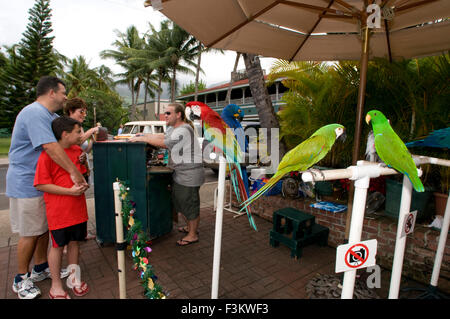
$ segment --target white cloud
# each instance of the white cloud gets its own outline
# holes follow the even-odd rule
[[[51,20],[55,38],[53,45],[60,53],[70,58],[74,58],[79,55],[83,55],[90,63],[90,67],[96,67],[102,64],[109,66],[115,72],[121,72],[120,67],[116,66],[112,60],[104,60],[99,57],[100,50],[113,49],[112,44],[117,38],[114,30],[125,32],[130,25],[135,25],[140,32],[148,31],[149,22],[158,29],[161,21],[166,17],[150,7],[144,8],[144,0],[79,0],[75,1],[61,0],[51,0],[52,16]],[[20,41],[28,23],[28,10],[34,6],[35,0],[17,0],[11,1],[1,0],[0,23],[0,45],[11,45]],[[200,76],[209,86],[218,82],[228,81],[234,65],[236,53],[228,50],[225,54],[211,53],[205,54],[202,58],[202,67],[206,73]],[[268,69],[274,59],[264,58],[260,60],[264,69]],[[180,75],[179,79],[183,82],[194,81],[194,76]],[[238,69],[245,69],[242,57]]]

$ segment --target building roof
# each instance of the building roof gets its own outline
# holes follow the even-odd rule
[[[219,90],[227,89],[229,86],[229,82],[223,84],[212,87],[199,91],[198,94],[202,94],[210,92],[221,91]],[[249,84],[249,79],[247,78],[248,79],[239,80],[232,83],[232,88],[248,86]],[[176,98],[182,98],[191,96],[196,95],[193,93],[189,93],[187,94],[181,95]],[[267,81],[268,76],[264,74],[264,80]],[[278,79],[274,81],[281,81],[281,79]]]

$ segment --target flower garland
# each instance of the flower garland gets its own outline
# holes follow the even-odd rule
[[[140,277],[143,281],[142,285],[144,288],[144,295],[150,299],[165,299],[166,295],[163,293],[162,288],[159,284],[155,283],[157,279],[153,272],[153,268],[149,261],[149,253],[153,250],[149,247],[150,242],[146,233],[142,230],[142,226],[140,221],[134,219],[135,208],[136,204],[130,200],[130,197],[128,193],[129,187],[124,182],[118,181],[120,190],[119,196],[122,202],[123,225],[126,225],[127,230],[126,241],[132,246],[132,255],[134,263],[133,269],[140,271]]]

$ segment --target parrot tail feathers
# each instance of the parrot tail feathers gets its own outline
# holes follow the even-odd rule
[[[232,170],[232,165],[230,163],[230,175],[234,190],[235,193],[238,201],[241,206],[244,201],[248,200],[248,198],[244,182],[242,178],[242,172],[240,168],[239,164],[235,164],[233,169]],[[246,207],[245,209],[250,224],[255,231],[258,231],[252,215],[251,212],[250,207]]]
[[[284,175],[285,174],[278,174],[280,175],[275,175],[262,187],[248,199],[242,203],[243,206],[240,211],[241,211],[251,204],[252,202],[256,200],[273,187]]]
[[[406,173],[405,173],[407,177],[408,177],[412,184],[415,191],[418,192],[424,192],[425,190],[423,185],[419,177],[415,174],[412,176]]]

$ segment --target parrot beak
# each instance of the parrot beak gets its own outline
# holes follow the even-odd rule
[[[370,120],[371,122],[371,117],[368,113],[365,118],[366,123],[369,124]]]
[[[237,120],[242,121],[243,117],[244,116],[240,113],[236,113],[232,115],[237,119]]]
[[[191,121],[195,121],[193,120],[200,119],[192,112],[190,112],[189,115],[189,120]]]
[[[341,142],[345,142],[346,138],[347,138],[347,134],[345,128],[344,128],[343,132],[338,138],[339,141]]]

